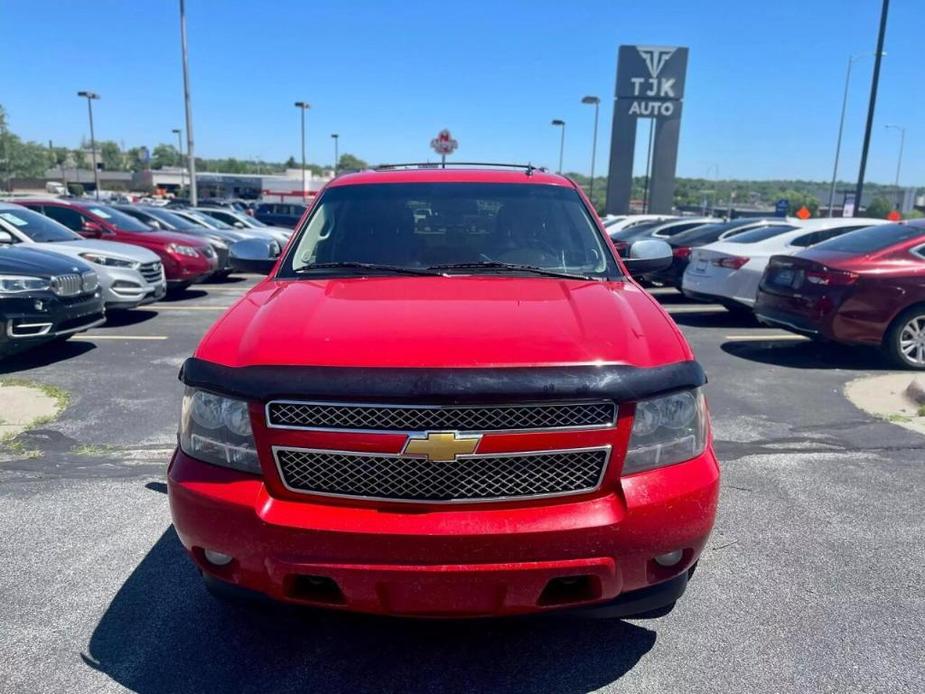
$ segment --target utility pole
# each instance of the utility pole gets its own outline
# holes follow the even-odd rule
[[[185,0],[179,0],[182,61],[184,92],[185,113],[187,137],[187,156],[190,182],[189,191],[190,204],[195,207],[198,203],[195,161],[189,79],[188,51],[185,10]]]
[[[338,171],[339,157],[338,147],[339,143],[339,134],[333,133],[330,135],[334,142],[334,173],[336,177]]]
[[[593,207],[593,195],[594,179],[595,161],[599,110],[600,98],[596,96],[586,96],[582,98],[582,103],[588,105],[594,105],[595,109],[592,143],[589,195]]]
[[[560,119],[555,119],[551,121],[551,125],[561,128],[560,147],[559,160],[558,173],[562,175],[563,164],[564,146],[565,130],[566,122]]]
[[[182,135],[182,129],[175,128],[171,131],[177,135],[178,145],[178,150],[180,157],[181,167],[181,187],[180,185],[181,192],[185,184],[184,173],[183,158]]]
[[[94,126],[92,107],[92,101],[100,99],[99,95],[91,91],[79,91],[78,96],[87,99],[91,140],[91,155],[93,168],[95,189],[95,196],[96,200],[100,200],[100,189],[99,172],[97,163],[95,139]]]
[[[896,209],[899,210],[902,205],[902,197],[899,182],[904,150],[904,145],[906,128],[903,126],[892,124],[887,124],[884,128],[891,129],[897,129],[900,133],[900,143],[894,185],[896,191],[897,199]]]
[[[306,199],[306,151],[305,128],[305,111],[311,108],[309,103],[302,101],[294,102],[294,106],[300,109],[301,121],[301,155],[302,183],[301,188],[303,203]]]
[[[883,0],[874,68],[872,79],[870,96],[858,178],[855,196],[855,213],[860,210],[869,148],[876,104],[877,94],[884,44],[889,7],[889,0]]]

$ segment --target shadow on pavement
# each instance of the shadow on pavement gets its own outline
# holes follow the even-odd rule
[[[620,620],[534,619],[494,621],[413,621],[291,609],[269,605],[240,606],[223,604],[207,594],[171,527],[165,532],[117,593],[94,631],[83,661],[135,692],[277,691],[335,692],[350,691],[405,692],[452,691],[585,692],[609,684],[628,672],[655,643],[656,632]]]
[[[174,302],[200,298],[208,296],[207,291],[200,289],[192,289],[189,288],[181,290],[169,290],[165,296],[159,300],[159,303],[170,303]]]
[[[723,311],[706,312],[700,313],[695,312],[689,313],[670,313],[671,317],[679,326],[709,328],[716,328],[720,327],[732,329],[762,327],[753,314]],[[694,307],[698,304],[689,304]]]
[[[0,374],[11,374],[45,366],[79,356],[96,348],[93,343],[82,341],[56,341],[47,343],[17,354],[4,358],[0,363]]]
[[[841,345],[833,343],[807,341],[801,342],[769,342],[743,342],[729,341],[722,344],[721,349],[732,356],[764,364],[802,369],[834,369],[866,371],[890,370],[894,368],[879,351],[870,347]]]
[[[246,281],[248,278],[238,275],[228,275],[230,276],[218,277],[212,277],[208,278],[199,284],[208,285],[231,285]]]
[[[143,323],[156,317],[159,314],[154,310],[148,310],[141,307],[136,309],[107,313],[107,322],[101,327],[106,328],[131,326]]]

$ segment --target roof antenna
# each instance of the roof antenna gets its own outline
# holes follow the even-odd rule
[[[528,163],[526,169],[526,176],[532,176],[533,172],[536,168],[531,164],[533,163]]]

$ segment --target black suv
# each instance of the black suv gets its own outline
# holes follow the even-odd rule
[[[105,321],[104,307],[96,273],[84,262],[46,251],[17,247],[0,247],[0,358],[42,343],[63,338],[99,325]]]
[[[294,228],[298,223],[306,209],[306,205],[291,203],[260,203],[255,210],[254,217],[259,221],[271,226],[276,226],[288,228]]]

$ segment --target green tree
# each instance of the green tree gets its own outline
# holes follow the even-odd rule
[[[74,166],[79,169],[84,169],[88,168],[88,161],[84,149],[78,149],[73,152]]]
[[[299,165],[298,164],[293,156],[290,156],[286,161],[284,165],[285,167],[289,169],[295,168]]]
[[[112,141],[102,141],[97,144],[99,151],[99,155],[104,169],[112,171],[125,170],[124,161],[122,153],[118,144]]]
[[[894,209],[893,203],[887,198],[882,196],[878,196],[871,201],[866,208],[865,213],[867,217],[886,218],[889,213]]]
[[[337,167],[339,172],[350,171],[358,171],[370,168],[367,162],[349,153],[345,153],[340,156]]]
[[[153,148],[150,165],[152,169],[161,169],[167,166],[180,166],[182,158],[176,147],[170,144],[160,143]]]

